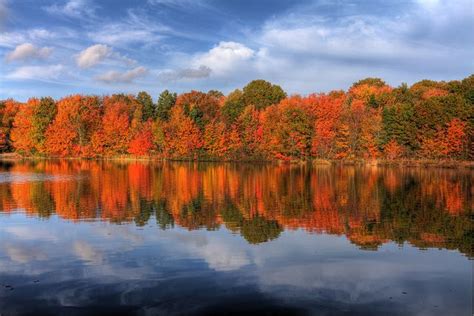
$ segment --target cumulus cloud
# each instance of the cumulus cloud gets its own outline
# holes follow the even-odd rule
[[[208,51],[194,54],[190,56],[188,55],[180,56],[176,62],[186,67],[177,67],[173,70],[164,70],[157,75],[161,81],[185,81],[212,77],[216,79],[226,77],[231,77],[246,71],[252,68],[254,59],[257,55],[255,51],[241,43],[235,42],[224,42],[222,41]]]
[[[380,76],[395,85],[404,81],[413,82],[424,78],[443,79],[456,79],[469,74],[474,67],[471,56],[474,48],[474,34],[466,30],[472,29],[472,6],[465,0],[454,3],[440,0],[417,0],[410,6],[402,7],[397,15],[378,15],[356,5],[356,13],[335,17],[317,13],[307,14],[309,9],[304,7],[290,15],[280,16],[266,22],[259,33],[252,40],[260,45],[254,63],[255,74],[281,82],[285,88],[291,92],[303,92],[319,90],[327,90],[347,87],[356,80],[369,76]],[[339,11],[334,7],[328,14]]]
[[[50,6],[44,7],[47,12],[51,14],[64,16],[78,18],[82,18],[86,16],[94,16],[95,7],[90,3],[86,0],[69,0],[62,5],[54,4]]]
[[[208,66],[201,65],[197,68],[188,68],[176,70],[170,70],[161,72],[158,76],[161,81],[174,81],[186,79],[194,79],[205,78],[209,77],[212,71]]]
[[[255,56],[255,51],[248,47],[240,43],[234,42],[221,42],[204,54],[198,54],[195,58],[194,56],[193,64],[206,66],[210,68],[214,74],[218,76],[226,74],[230,72]]]
[[[378,75],[394,86],[404,81],[411,83],[426,78],[437,80],[459,79],[472,73],[474,66],[472,55],[474,43],[472,0],[428,0],[355,2],[318,0],[302,2],[288,7],[292,10],[275,10],[274,14],[261,16],[264,21],[259,25],[253,19],[243,26],[228,15],[221,15],[213,21],[218,29],[225,30],[225,40],[219,38],[220,32],[208,33],[205,28],[194,29],[191,22],[175,23],[176,4],[188,9],[197,2],[186,0],[149,0],[145,7],[127,7],[122,19],[97,18],[97,10],[86,8],[93,0],[57,0],[45,10],[68,17],[80,16],[79,12],[90,11],[82,15],[90,19],[72,30],[71,25],[58,25],[53,31],[20,29],[0,33],[0,47],[12,50],[22,43],[31,43],[39,47],[54,43],[56,58],[68,57],[72,50],[82,50],[76,45],[85,45],[84,40],[100,45],[83,51],[75,58],[79,67],[88,69],[103,62],[117,71],[99,73],[104,82],[127,81],[133,73],[126,76],[125,70],[139,65],[132,58],[154,54],[155,58],[144,66],[150,69],[160,68],[159,79],[169,82],[169,89],[181,90],[189,88],[230,90],[256,78],[262,78],[280,84],[289,93],[304,93],[342,88],[346,88],[359,78]],[[205,6],[218,11],[223,8],[206,1],[198,1]],[[8,6],[13,5],[13,1],[0,0],[0,11]],[[130,54],[127,58],[117,53],[119,49]],[[63,36],[65,29],[74,31],[73,35]],[[203,43],[211,43],[209,49],[201,49]],[[14,71],[7,64],[5,72]],[[178,51],[175,47],[182,47],[187,51]],[[158,19],[154,11],[163,15]],[[152,82],[142,82],[151,86]],[[77,37],[80,31],[83,38]]]
[[[88,68],[93,66],[99,63],[112,54],[112,50],[109,46],[101,44],[97,44],[92,46],[91,46],[80,52],[76,58],[77,65],[81,68]]]
[[[76,63],[79,67],[84,69],[89,68],[98,64],[102,62],[106,59],[114,60],[126,65],[127,66],[134,66],[137,62],[133,59],[113,51],[112,47],[102,44],[96,44],[85,49],[79,53],[76,57]]]
[[[336,3],[315,4],[296,7],[292,13],[274,17],[263,24],[260,30],[249,37],[252,48],[245,43],[230,42],[221,42],[208,51],[185,56],[175,60],[175,71],[165,71],[160,74],[161,79],[178,81],[187,77],[181,69],[196,69],[201,65],[208,67],[211,71],[205,78],[210,77],[206,84],[233,86],[244,83],[255,78],[264,78],[280,84],[291,93],[303,93],[317,90],[324,91],[348,87],[355,81],[368,76],[380,76],[395,86],[404,81],[412,82],[426,78],[449,80],[468,75],[474,68],[471,56],[474,48],[474,33],[470,32],[473,18],[470,0],[461,0],[455,3],[441,0],[415,0],[409,5],[398,5],[396,14],[383,14],[359,4],[350,7],[344,6],[344,14],[333,15],[343,9]]]
[[[52,48],[48,47],[44,47],[40,48],[30,43],[26,43],[19,45],[12,51],[6,55],[6,62],[19,61],[24,61],[30,59],[44,59],[50,56],[51,52],[52,52]]]
[[[300,21],[294,26],[285,21],[272,22],[265,26],[259,39],[260,43],[271,51],[275,50],[278,53],[293,53],[306,58],[310,57],[353,62],[360,60],[364,62],[371,61],[381,61],[400,60],[410,58],[425,58],[438,54],[431,45],[423,45],[419,42],[413,44],[405,39],[410,35],[404,33],[408,31],[399,26],[400,21],[373,17],[357,18],[350,17],[342,19],[336,24],[329,25],[325,21],[317,23],[310,21]]]
[[[115,71],[109,71],[103,74],[96,77],[97,80],[107,83],[127,83],[131,82],[135,79],[143,76],[147,73],[147,69],[144,67],[140,66],[135,68],[128,71],[123,72]]]
[[[38,66],[28,66],[20,67],[15,70],[7,75],[6,77],[10,79],[30,79],[45,80],[58,79],[65,71],[65,67],[59,64],[58,65]]]

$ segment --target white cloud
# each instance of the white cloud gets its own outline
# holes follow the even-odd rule
[[[0,47],[4,47],[13,48],[17,46],[26,42],[34,43],[39,42],[46,40],[50,40],[57,37],[57,33],[40,28],[36,28],[18,32],[4,32],[0,33]]]
[[[196,79],[201,79],[208,78],[211,80],[231,79],[232,80],[240,76],[244,73],[248,73],[252,71],[257,55],[255,51],[241,43],[221,41],[207,52],[199,52],[191,55],[187,54],[173,53],[171,63],[173,66],[169,69],[162,69],[158,74],[159,80],[163,82],[189,82],[193,81],[196,85]]]
[[[127,16],[120,19],[120,22],[106,23],[102,24],[99,28],[95,28],[86,34],[93,41],[108,44],[114,46],[126,46],[132,43],[141,43],[149,46],[161,41],[166,36],[163,34],[172,34],[173,30],[169,27],[157,22],[156,17],[152,17],[142,11],[130,9],[127,12]]]
[[[76,62],[79,67],[84,68],[88,68],[93,66],[99,63],[112,54],[112,50],[109,46],[101,44],[98,44],[91,46],[80,52],[76,58]]]
[[[76,1],[59,0],[45,9],[51,13],[80,18],[79,11],[88,20],[75,26],[67,25],[49,30],[40,28],[30,29],[13,29],[8,32],[0,32],[0,47],[12,50],[22,43],[31,43],[37,47],[54,46],[54,56],[65,65],[73,52],[99,42],[102,48],[77,57],[78,67],[87,68],[102,63],[114,71],[96,73],[103,82],[125,82],[135,75],[129,68],[137,67],[136,56],[156,56],[145,67],[159,72],[159,79],[169,82],[167,88],[179,91],[192,88],[203,89],[218,88],[226,92],[258,77],[280,84],[289,93],[304,93],[349,87],[352,82],[367,76],[380,76],[394,86],[403,81],[411,83],[424,78],[439,80],[459,79],[473,72],[474,66],[472,55],[474,43],[472,0],[411,0],[402,4],[395,1],[373,5],[356,2],[313,1],[309,4],[295,5],[280,15],[274,15],[260,26],[242,26],[230,17],[222,15],[215,22],[219,30],[226,30],[224,39],[218,37],[222,32],[205,32],[201,29],[191,29],[186,21],[173,21],[173,15],[165,15],[170,6],[187,8],[201,4],[188,0],[149,0],[147,5],[123,10],[124,15],[120,20],[104,17],[99,19],[95,7],[87,8],[93,1]],[[212,42],[215,46],[208,49],[196,51],[195,45]],[[14,77],[26,69],[14,70],[5,65],[5,72]],[[85,85],[86,79],[76,83],[89,91],[97,91],[95,87]],[[203,0],[198,2],[216,11],[221,8]],[[13,1],[0,0],[0,11],[10,5]],[[154,81],[141,80],[140,84],[153,87]],[[127,52],[128,58],[119,53]]]
[[[162,36],[154,34],[153,30],[145,28],[140,28],[128,25],[129,24],[110,24],[102,27],[97,31],[92,32],[88,33],[89,37],[94,41],[104,43],[112,45],[141,42],[154,41],[159,41],[162,37]]]
[[[308,15],[303,8],[297,12],[270,20],[262,27],[261,32],[252,37],[251,41],[258,44],[259,48],[253,61],[253,72],[240,74],[249,79],[261,77],[280,83],[291,93],[346,88],[354,81],[369,76],[380,76],[395,86],[404,81],[413,82],[427,77],[437,80],[457,79],[472,72],[474,65],[470,56],[474,47],[474,33],[465,31],[472,28],[472,6],[465,0],[454,3],[440,0],[417,0],[411,9],[406,9],[398,15],[376,16],[372,14],[359,14],[331,19],[317,13]]]
[[[253,44],[251,49],[246,43],[230,42],[221,42],[209,51],[182,56],[175,54],[172,64],[174,71],[164,71],[160,74],[161,78],[178,80],[186,78],[181,69],[197,69],[201,64],[212,70],[203,86],[233,87],[256,78],[263,78],[282,85],[290,93],[305,93],[313,91],[324,91],[349,87],[354,82],[367,76],[377,76],[386,79],[391,85],[397,85],[404,81],[410,83],[426,78],[441,80],[458,79],[469,74],[474,68],[474,64],[471,57],[474,46],[474,33],[472,33],[472,3],[468,0],[461,0],[455,3],[439,0],[415,0],[409,5],[401,6],[396,14],[377,15],[372,11],[364,9],[362,5],[355,5],[352,14],[333,16],[340,8],[337,4],[325,3],[325,10],[315,10],[310,6],[300,6],[295,8],[292,13],[274,17],[263,25],[260,31],[248,36],[248,42]],[[334,10],[328,9],[334,5]]]
[[[95,7],[90,3],[86,0],[69,0],[63,5],[54,4],[50,6],[44,8],[48,13],[58,15],[62,15],[77,18],[90,17],[94,15]]]
[[[200,54],[194,57],[193,64],[206,66],[210,68],[214,74],[218,76],[227,74],[233,70],[244,65],[245,62],[251,59],[255,56],[255,51],[240,43],[234,42],[220,42],[219,44],[204,54]]]
[[[107,83],[126,83],[131,82],[135,79],[139,77],[143,76],[147,73],[147,69],[144,67],[140,66],[125,72],[114,71],[110,71],[96,77],[97,80]]]
[[[197,68],[188,68],[176,70],[169,70],[161,72],[158,76],[160,80],[165,82],[168,81],[173,81],[180,80],[206,78],[210,76],[212,71],[208,66],[201,65]]]
[[[114,52],[112,48],[106,45],[102,44],[96,44],[85,49],[79,53],[76,57],[76,64],[81,68],[89,68],[98,64],[102,62],[107,59],[116,61],[127,66],[133,66],[137,64],[136,60],[130,58],[122,55],[117,52]]]
[[[21,79],[19,80],[29,79],[46,80],[57,79],[64,73],[65,69],[64,65],[57,64],[59,65],[37,66],[28,66],[20,67],[15,70],[7,75],[6,77],[10,79]]]
[[[22,61],[30,59],[44,59],[50,56],[51,52],[52,52],[52,48],[48,47],[44,47],[40,48],[30,43],[24,43],[19,45],[12,51],[6,55],[6,62],[18,61]]]

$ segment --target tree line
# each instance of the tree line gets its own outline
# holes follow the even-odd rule
[[[241,90],[237,89],[227,95],[215,90],[206,92],[192,91],[178,95],[167,90],[163,91],[155,102],[147,92],[141,92],[136,95],[117,94],[104,96],[72,95],[55,101],[52,97],[32,98],[23,103],[10,99],[0,101],[0,152],[16,152],[23,155],[66,157],[109,157],[122,155],[151,156],[167,159],[217,159],[224,160],[259,159],[298,160],[321,159],[447,159],[472,160],[474,156],[473,116],[474,94],[474,74],[462,80],[449,82],[424,80],[409,86],[405,83],[394,89],[379,78],[366,78],[355,83],[346,91],[287,96],[281,87],[263,80],[253,80]]]

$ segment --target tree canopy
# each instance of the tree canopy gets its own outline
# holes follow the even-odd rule
[[[204,92],[194,90],[178,94],[165,90],[160,94],[155,105],[151,95],[143,91],[135,95],[117,94],[103,97],[79,95],[68,96],[56,101],[50,97],[32,98],[23,104],[11,99],[0,101],[0,152],[13,151],[26,155],[105,157],[118,155],[151,156],[167,159],[251,159],[306,160],[314,158],[335,159],[386,159],[415,158],[472,160],[474,156],[473,128],[474,106],[474,75],[461,80],[448,82],[424,80],[409,86],[405,83],[394,89],[379,78],[367,78],[354,83],[348,91],[335,91],[304,96],[295,95],[288,97],[281,87],[263,80],[250,81],[242,90],[236,89],[226,96],[215,90]]]

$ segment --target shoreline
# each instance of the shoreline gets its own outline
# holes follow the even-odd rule
[[[356,159],[336,160],[326,159],[298,160],[287,161],[277,160],[247,159],[249,160],[240,159],[238,160],[216,159],[191,159],[187,158],[177,159],[166,159],[153,156],[134,157],[125,155],[119,156],[93,158],[73,157],[59,157],[37,156],[25,156],[15,153],[0,153],[0,161],[8,161],[12,162],[26,160],[80,160],[103,161],[120,161],[124,162],[141,161],[166,162],[186,162],[209,163],[255,163],[262,164],[295,165],[332,166],[382,166],[411,167],[434,168],[463,169],[474,169],[474,161],[441,159],[440,160],[420,159],[400,159],[394,160],[378,159],[374,160]]]

